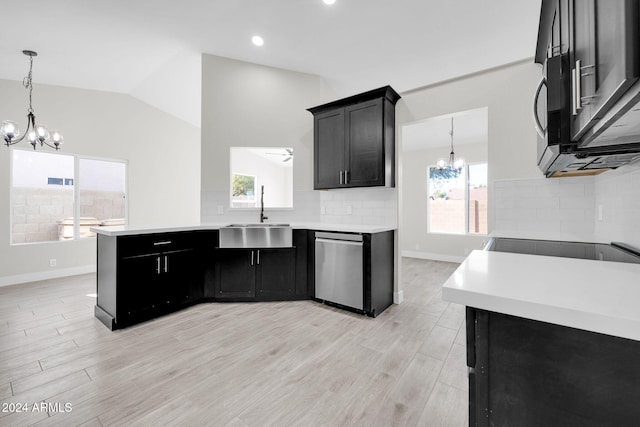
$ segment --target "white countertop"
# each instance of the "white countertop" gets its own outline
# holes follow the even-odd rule
[[[120,226],[92,227],[90,230],[96,233],[108,236],[122,236],[142,234],[161,233],[186,231],[207,230],[214,230],[230,225],[229,221],[222,223],[214,223],[187,225],[171,226]],[[291,223],[290,226],[295,229],[304,229],[324,231],[349,232],[358,233],[375,233],[396,230],[397,226],[373,225],[357,225],[337,224],[315,223]]]
[[[469,255],[442,287],[443,300],[477,308],[571,327],[640,341],[640,264],[634,264],[521,254],[483,251],[476,250]]]

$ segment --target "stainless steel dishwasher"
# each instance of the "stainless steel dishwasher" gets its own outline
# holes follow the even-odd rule
[[[364,288],[363,275],[363,240],[362,235],[328,232],[315,232],[315,298],[362,310],[364,309],[364,297],[363,292]]]

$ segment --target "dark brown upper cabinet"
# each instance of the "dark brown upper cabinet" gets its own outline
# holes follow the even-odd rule
[[[576,0],[570,2],[570,56],[572,103],[571,139],[575,141],[581,140],[587,133],[610,109],[633,84],[640,74],[639,30],[638,0],[607,1],[603,0]]]
[[[324,189],[381,186],[395,187],[395,105],[400,97],[389,85],[374,90],[308,109],[314,116],[314,189]]]

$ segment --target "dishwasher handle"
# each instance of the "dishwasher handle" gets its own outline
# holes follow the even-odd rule
[[[316,232],[315,235],[316,240],[320,240],[320,239],[324,240],[343,241],[350,241],[363,242],[363,236],[359,234],[338,233],[332,232]]]
[[[318,243],[341,244],[347,245],[362,246],[364,242],[358,241],[353,241],[341,240],[331,239],[317,238],[314,240]]]

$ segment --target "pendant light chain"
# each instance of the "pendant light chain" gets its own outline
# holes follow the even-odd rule
[[[456,160],[455,156],[454,145],[454,118],[452,115],[451,120],[451,130],[449,131],[450,139],[450,150],[449,159],[448,164],[442,157],[437,163],[437,167],[441,170],[446,168],[460,172],[464,165],[464,160],[460,158]]]
[[[33,89],[32,78],[33,56],[29,56],[30,64],[28,75],[23,79],[23,86],[27,89],[29,90],[29,106],[28,111],[29,113],[33,113],[32,102],[32,91]]]

